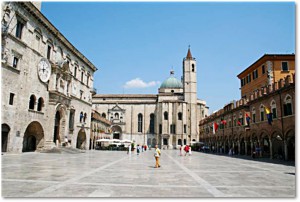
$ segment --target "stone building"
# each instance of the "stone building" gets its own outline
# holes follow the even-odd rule
[[[93,110],[92,109],[91,122],[91,129],[90,140],[90,144],[89,149],[95,149],[96,141],[98,139],[112,139],[111,136],[111,127],[112,123],[110,121],[103,117],[97,111]]]
[[[65,38],[41,12],[39,2],[4,2],[2,5],[2,59],[1,57],[2,101],[2,151],[9,151],[22,152],[46,149],[61,145],[67,137],[73,148],[74,147],[85,149],[89,146],[90,126],[92,103],[93,79],[93,75],[97,68]]]
[[[158,94],[141,94],[131,95],[133,94],[97,95],[93,95],[93,109],[94,109],[112,122],[112,138],[123,139],[128,139],[133,141],[137,144],[145,144],[154,146],[157,143],[160,147],[170,149],[182,144],[188,144],[192,141],[199,141],[198,123],[202,118],[208,115],[208,108],[204,101],[197,99],[197,73],[196,60],[192,56],[189,48],[187,55],[183,60],[183,77],[182,81],[177,79],[172,70],[170,77],[161,84]]]
[[[289,160],[295,160],[295,78],[295,74],[288,75],[282,78],[277,81],[258,89],[239,101],[230,103],[224,106],[224,108],[204,119],[200,121],[200,140],[210,147],[214,152],[228,153],[230,148],[237,154],[244,155],[250,155],[255,151],[257,156]],[[268,123],[266,108],[270,110],[272,118],[272,122]],[[213,131],[213,126],[219,127]]]

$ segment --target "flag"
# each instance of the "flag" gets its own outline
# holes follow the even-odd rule
[[[227,121],[222,118],[221,119],[221,124],[226,125],[227,122],[225,122]]]
[[[268,122],[271,126],[272,124],[272,120],[273,122],[272,118],[272,114],[270,110],[266,107],[265,106],[265,110],[267,115]]]
[[[240,121],[238,119],[237,123],[240,127],[242,125]]]
[[[213,122],[213,134],[215,134],[215,132],[216,132],[218,128],[218,124],[215,122]]]
[[[250,124],[250,119],[251,119],[247,113],[246,114],[246,119],[248,127]]]

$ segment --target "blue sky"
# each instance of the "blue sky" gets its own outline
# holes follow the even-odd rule
[[[291,2],[253,2],[243,3],[233,2],[229,3],[221,2],[120,2],[116,3],[110,2],[42,2],[42,12],[78,50],[84,54],[98,69],[94,76],[94,86],[99,94],[156,94],[161,83],[169,77],[172,67],[175,72],[175,77],[180,79],[182,75],[182,60],[186,56],[189,44],[193,57],[197,59],[198,98],[206,101],[210,108],[210,112],[223,108],[223,106],[231,101],[240,99],[240,82],[236,76],[264,54],[281,53],[295,53],[295,3]]]

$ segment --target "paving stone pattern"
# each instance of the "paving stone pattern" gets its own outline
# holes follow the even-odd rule
[[[62,198],[69,197],[164,197],[172,198],[177,197],[249,197],[259,198],[264,197],[270,198],[277,197],[296,197],[295,185],[296,183],[295,166],[263,162],[195,152],[190,156],[179,156],[178,150],[162,150],[161,162],[162,168],[154,168],[155,162],[152,149],[142,153],[138,156],[135,152],[130,155],[126,152],[118,151],[96,151],[81,153],[40,153],[6,154],[2,155],[2,197],[45,197],[49,198],[56,197]]]

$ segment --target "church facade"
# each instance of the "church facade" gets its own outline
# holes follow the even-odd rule
[[[158,94],[115,94],[107,95],[97,94],[93,96],[93,110],[97,111],[103,117],[111,121],[112,125],[111,127],[112,135],[111,139],[128,139],[134,141],[136,144],[152,146],[158,144],[161,148],[168,149],[176,148],[180,145],[184,145],[189,144],[193,141],[199,141],[198,122],[208,115],[208,108],[205,101],[197,99],[197,70],[196,59],[192,57],[191,52],[189,48],[187,55],[183,61],[183,71],[182,82],[174,77],[174,72],[171,70],[170,77],[161,84]]]
[[[2,134],[2,152],[24,152],[48,149],[60,146],[66,141],[74,148],[86,149],[89,145],[93,86],[93,75],[97,68],[63,36],[40,11],[41,2],[4,2],[2,5],[2,43],[1,74],[2,89],[1,100],[2,104],[1,108]]]

